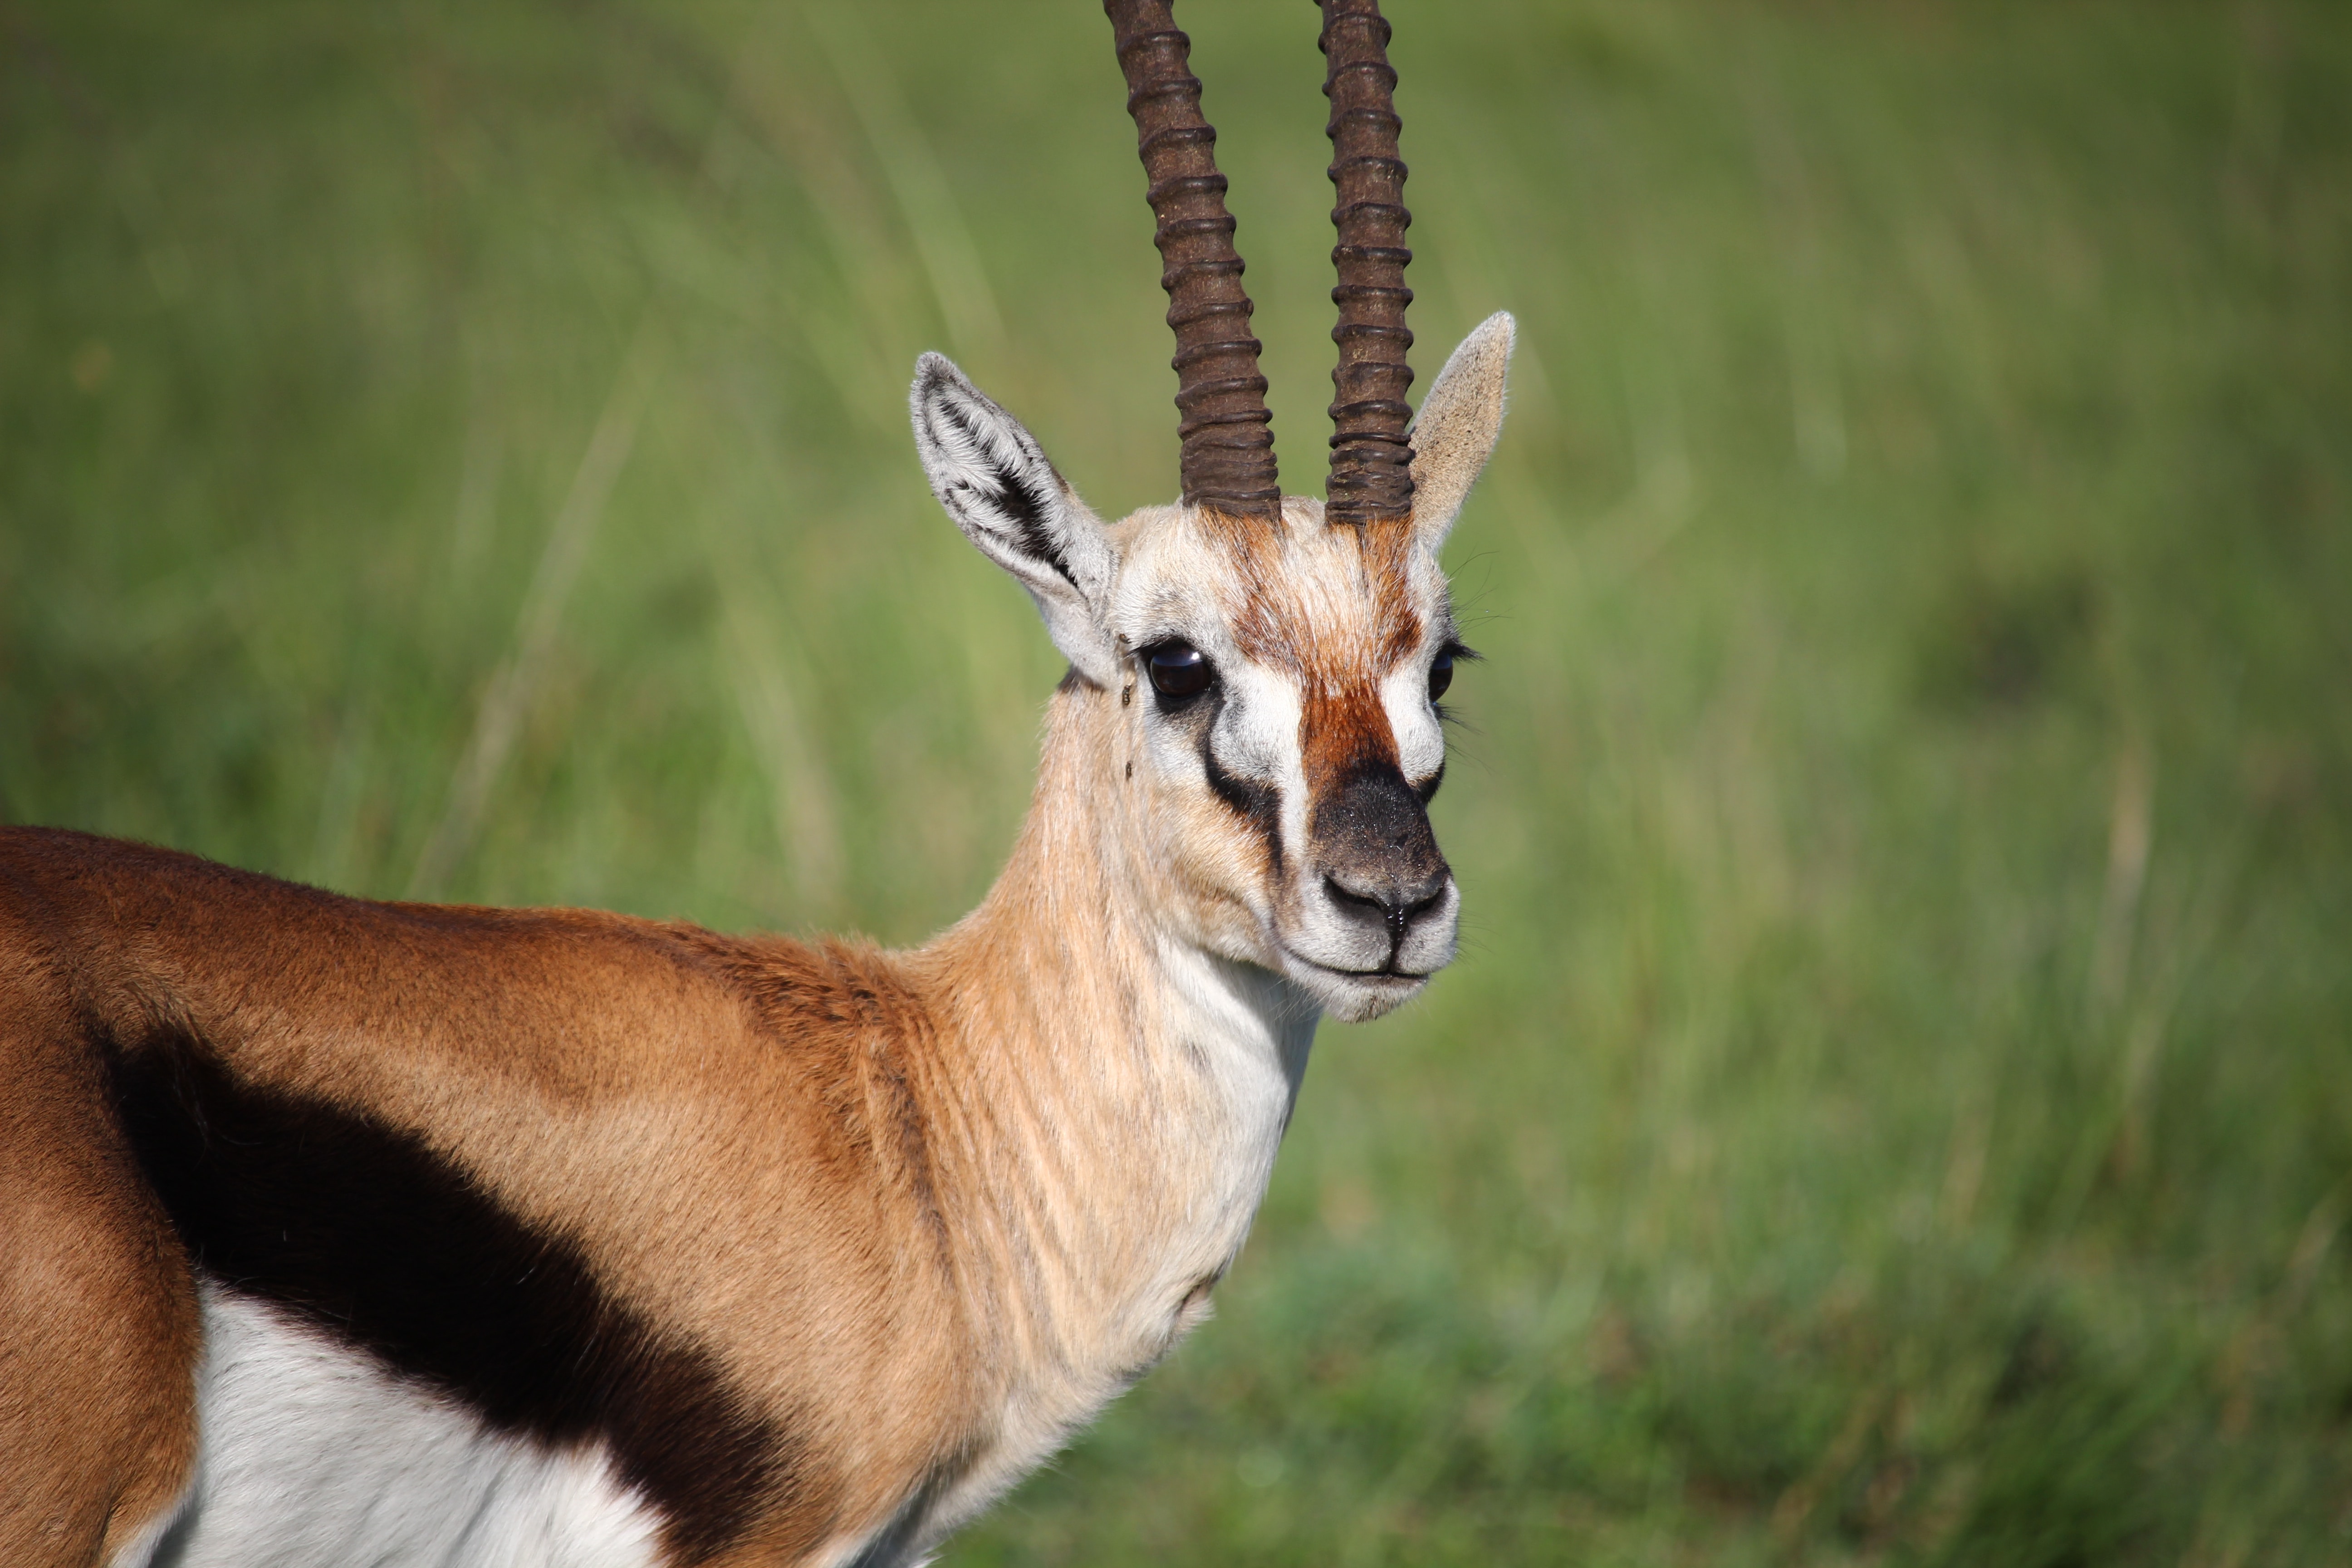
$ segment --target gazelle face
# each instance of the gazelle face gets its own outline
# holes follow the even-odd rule
[[[1291,497],[1278,518],[1242,519],[1192,507],[1150,508],[1107,527],[1068,489],[1028,433],[936,355],[924,357],[911,398],[915,432],[936,496],[971,540],[1030,589],[1055,640],[1111,727],[1097,752],[1129,843],[1142,847],[1134,896],[1168,927],[1201,948],[1286,975],[1337,1017],[1368,1019],[1411,997],[1454,952],[1459,894],[1425,814],[1444,770],[1439,698],[1461,654],[1437,551],[1498,432],[1513,324],[1497,315],[1465,341],[1433,386],[1414,426],[1414,515],[1357,526],[1327,524],[1320,501]]]
[[[1170,507],[1140,512],[1108,531],[1119,562],[1106,611],[1120,666],[1118,687],[1121,788],[1130,817],[1171,875],[1161,895],[1167,909],[1204,947],[1286,973],[1340,1018],[1370,1018],[1412,995],[1454,955],[1459,894],[1424,811],[1444,773],[1444,741],[1435,699],[1458,649],[1442,573],[1410,523],[1328,527],[1318,501],[1290,499],[1279,521],[1246,521]]]

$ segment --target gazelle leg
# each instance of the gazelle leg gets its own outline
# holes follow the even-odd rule
[[[0,947],[0,1563],[29,1568],[108,1563],[170,1510],[187,1481],[195,1451],[194,1375],[201,1330],[187,1261],[108,1113],[102,1066],[64,1013],[13,969]]]

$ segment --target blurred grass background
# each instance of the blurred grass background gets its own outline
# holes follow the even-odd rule
[[[1463,330],[1500,306],[1523,322],[1511,429],[1449,552],[1483,665],[1456,687],[1471,725],[1436,816],[1468,892],[1466,955],[1422,1005],[1373,1027],[1328,1029],[1265,1213],[1214,1325],[948,1556],[949,1563],[2322,1563],[2352,1559],[2352,15],[2325,4],[1394,0],[1425,380]],[[1106,25],[1092,0],[567,0],[483,5],[0,2],[0,815],[146,838],[358,893],[607,905],[659,916],[920,940],[981,894],[1024,805],[1038,710],[1059,668],[1019,591],[974,556],[927,498],[901,412],[914,353],[940,346],[1024,417],[1105,511],[1165,499],[1175,482],[1162,297]],[[1318,484],[1328,348],[1324,105],[1308,5],[1186,0],[1251,272],[1291,487]]]

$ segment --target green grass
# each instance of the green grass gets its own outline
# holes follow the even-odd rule
[[[1460,331],[1499,306],[1523,322],[1511,429],[1450,551],[1482,665],[1456,685],[1470,727],[1436,816],[1467,891],[1467,952],[1423,1005],[1374,1027],[1328,1029],[1265,1213],[1213,1326],[947,1558],[950,1563],[2329,1563],[2352,1547],[2352,16],[2323,4],[1394,2],[1425,378]],[[1018,590],[972,554],[924,494],[900,401],[918,350],[954,353],[1107,511],[1166,498],[1174,451],[1156,264],[1105,24],[1092,3],[16,4],[0,11],[0,814],[139,837],[358,892],[593,903],[726,925],[849,926],[914,942],[974,901],[1011,838],[1055,661]],[[1320,67],[1307,5],[1186,0],[1256,296],[1291,486],[1318,482],[1328,353]]]

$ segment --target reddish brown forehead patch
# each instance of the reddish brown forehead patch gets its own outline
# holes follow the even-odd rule
[[[1303,696],[1300,733],[1302,769],[1310,801],[1322,801],[1346,775],[1369,764],[1399,765],[1399,752],[1376,684],[1360,680],[1332,687],[1310,682]]]
[[[1278,526],[1236,530],[1231,537],[1232,552],[1244,592],[1244,607],[1233,625],[1233,636],[1247,658],[1283,668],[1308,681],[1378,680],[1419,647],[1423,626],[1412,597],[1409,564],[1412,540],[1409,521],[1333,526],[1302,541]]]
[[[1408,521],[1334,526],[1302,539],[1279,527],[1255,529],[1231,541],[1244,592],[1244,608],[1232,626],[1234,637],[1245,657],[1289,670],[1301,682],[1301,757],[1309,796],[1319,798],[1344,772],[1370,762],[1398,765],[1398,752],[1379,688],[1384,678],[1419,647],[1424,627],[1412,598],[1409,566],[1412,538]]]

